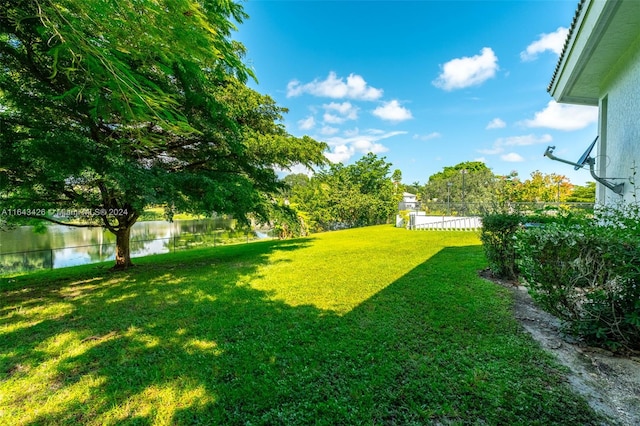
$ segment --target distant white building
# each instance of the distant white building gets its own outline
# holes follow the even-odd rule
[[[599,138],[591,157],[595,159],[594,174],[599,177],[596,196],[598,203],[605,204],[622,200],[635,201],[634,195],[640,196],[640,0],[580,0],[564,46],[548,89],[552,97],[561,103],[599,106]]]
[[[399,202],[398,210],[406,210],[415,209],[418,207],[418,203],[417,196],[414,194],[409,193],[404,191],[403,196],[403,201]]]

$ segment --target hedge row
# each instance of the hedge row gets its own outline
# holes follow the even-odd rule
[[[489,214],[484,217],[481,237],[490,268],[495,275],[504,278],[521,280],[541,307],[563,320],[568,332],[584,339],[587,343],[607,348],[614,351],[625,350],[640,350],[640,210],[635,205],[617,209],[605,208],[596,211],[592,218],[578,218],[567,215],[545,216],[530,216],[518,214]]]

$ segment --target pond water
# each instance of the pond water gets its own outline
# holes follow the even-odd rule
[[[0,274],[18,271],[45,268],[57,268],[104,261],[115,259],[115,235],[101,228],[81,228],[56,225],[49,225],[43,233],[36,233],[33,226],[24,226],[8,231],[0,231]],[[204,220],[182,220],[173,222],[161,221],[138,222],[133,227],[131,233],[131,256],[137,257],[153,254],[158,254],[196,246],[225,244],[267,237],[266,233],[247,233],[235,230],[235,221],[231,219],[206,219]]]

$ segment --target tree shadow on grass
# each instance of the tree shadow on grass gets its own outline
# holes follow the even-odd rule
[[[165,262],[139,261],[140,265],[130,272],[113,273],[89,268],[78,274],[78,270],[55,271],[53,280],[39,281],[45,274],[21,277],[2,284],[0,304],[0,385],[11,393],[7,401],[18,410],[36,410],[42,413],[33,415],[31,423],[78,421],[78,415],[90,407],[87,418],[95,418],[150,388],[199,365],[194,358],[220,355],[218,332],[223,332],[223,340],[233,341],[234,329],[242,334],[248,316],[242,315],[243,306],[255,311],[267,299],[265,295],[237,285],[240,278],[255,275],[273,252],[301,249],[311,243],[311,239],[290,241],[271,241],[240,247],[226,247],[217,251],[206,250],[165,257]],[[30,399],[40,400],[40,404],[27,404]],[[80,392],[82,404],[76,403]],[[130,416],[124,409],[124,418]]]
[[[343,316],[308,305],[292,307],[245,283],[255,279],[273,251],[303,249],[308,242],[302,241],[292,243],[260,243],[249,252],[230,250],[212,261],[195,255],[188,262],[141,265],[135,280],[117,278],[128,277],[126,273],[89,282],[98,287],[82,291],[61,281],[39,295],[40,304],[67,302],[72,308],[61,316],[8,333],[9,341],[2,340],[3,380],[17,382],[41,374],[42,385],[49,388],[50,398],[41,408],[29,401],[43,399],[43,388],[35,394],[23,389],[11,397],[11,405],[40,411],[24,423],[193,424],[427,424],[434,422],[509,424],[521,423],[538,424],[561,423],[569,418],[588,425],[593,418],[581,401],[563,390],[562,377],[528,338],[523,337],[509,312],[510,300],[507,293],[478,279],[475,272],[485,265],[479,246],[446,248]],[[21,300],[33,304],[33,294]],[[74,296],[64,299],[65,290]],[[23,348],[12,354],[11,347]],[[12,316],[4,324],[12,325]]]

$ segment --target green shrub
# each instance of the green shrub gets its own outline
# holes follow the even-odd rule
[[[481,239],[490,270],[499,278],[510,279],[516,279],[518,275],[518,269],[515,261],[514,238],[515,234],[522,226],[524,217],[522,215],[509,213],[491,213],[483,216],[482,221]]]
[[[541,227],[517,231],[515,243],[516,263],[521,275],[535,300],[546,310],[564,320],[568,332],[583,338],[589,343],[614,349],[640,349],[640,216],[636,207],[625,210],[605,209],[597,212],[594,220],[578,223],[551,223]]]
[[[592,219],[588,212],[552,206],[526,214],[514,212],[507,213],[495,212],[485,214],[482,219],[483,225],[481,232],[481,238],[490,270],[499,278],[514,280],[518,278],[518,268],[514,246],[516,232],[521,229],[533,228],[553,223],[561,223],[566,225],[583,223]]]

